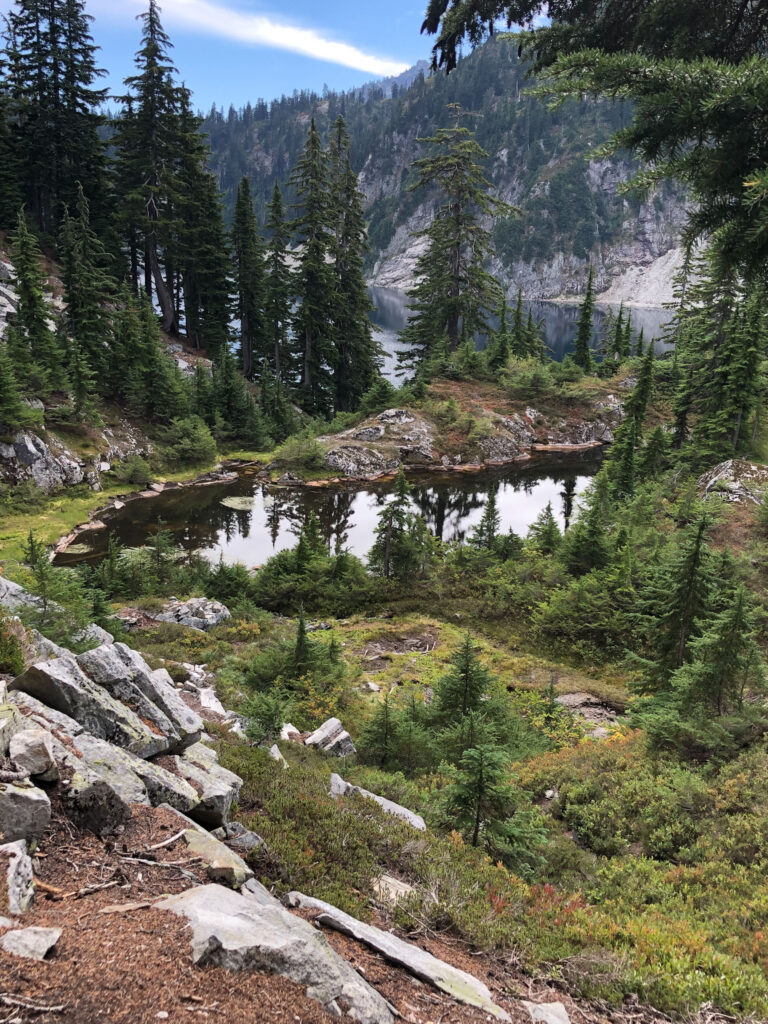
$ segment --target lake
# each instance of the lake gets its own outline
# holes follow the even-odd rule
[[[104,554],[109,534],[128,547],[142,546],[161,518],[177,544],[189,551],[198,551],[213,561],[241,562],[250,567],[261,565],[274,553],[294,546],[302,524],[311,512],[317,516],[323,536],[333,550],[339,544],[363,559],[372,546],[378,513],[393,488],[393,481],[373,482],[361,487],[306,488],[277,487],[256,479],[253,473],[245,473],[230,483],[168,490],[153,498],[137,499],[104,517],[108,529],[83,534],[78,544],[90,538],[91,550],[65,553],[56,559],[58,566],[99,559]],[[521,536],[550,501],[562,528],[572,519],[574,504],[600,466],[601,452],[593,450],[579,454],[538,456],[527,463],[492,471],[433,474],[413,478],[413,507],[423,514],[435,535],[448,542],[466,539],[480,520],[490,489],[495,487],[503,532],[511,529]]]
[[[370,287],[369,293],[375,309],[370,318],[379,329],[377,338],[384,352],[383,373],[391,380],[396,380],[398,372],[397,353],[400,347],[396,338],[407,322],[408,309],[406,293],[386,288]],[[524,303],[526,317],[529,307],[536,321],[543,321],[543,334],[553,359],[560,361],[573,349],[579,308],[577,304],[566,304],[538,301]],[[636,334],[642,327],[646,340],[660,338],[671,317],[671,311],[659,308],[633,307],[631,311]],[[617,307],[596,307],[594,321],[593,348],[597,345],[606,318],[611,311],[616,311]],[[663,347],[657,343],[657,349]]]

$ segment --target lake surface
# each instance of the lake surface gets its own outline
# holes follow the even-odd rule
[[[383,373],[394,382],[400,372],[397,361],[397,353],[400,348],[397,338],[407,321],[408,314],[407,297],[404,292],[385,288],[371,287],[369,293],[376,310],[371,315],[372,322],[379,328],[377,338],[384,352]],[[542,321],[543,334],[553,359],[560,361],[573,349],[579,308],[577,304],[565,304],[536,301],[524,303],[526,317],[529,307],[536,321]],[[671,317],[671,311],[665,309],[633,307],[631,311],[636,334],[643,328],[646,342],[653,338],[660,339]],[[594,321],[593,348],[597,346],[606,318],[611,311],[617,311],[618,307],[596,307]],[[657,348],[664,347],[657,343]]]
[[[110,534],[127,547],[142,546],[161,518],[175,541],[188,551],[198,551],[213,561],[241,562],[250,567],[261,565],[276,552],[294,546],[302,525],[312,511],[317,516],[323,535],[331,548],[342,546],[363,559],[372,546],[378,513],[392,491],[393,481],[367,484],[364,488],[282,488],[267,484],[246,473],[231,483],[171,490],[152,498],[135,500],[105,517],[107,528],[79,537],[79,544],[90,537],[91,550],[65,553],[55,560],[61,566],[102,557]],[[525,464],[502,470],[413,477],[413,506],[424,515],[433,533],[445,541],[466,539],[480,519],[491,488],[496,488],[502,531],[513,530],[521,537],[550,501],[562,528],[572,518],[575,503],[599,468],[602,455],[598,450],[575,455],[538,457]]]

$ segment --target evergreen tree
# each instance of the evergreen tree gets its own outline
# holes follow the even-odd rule
[[[580,306],[578,319],[573,358],[575,363],[586,373],[591,373],[593,368],[593,360],[590,345],[592,336],[595,299],[594,274],[594,268],[590,266],[586,292],[583,300]]]
[[[437,682],[435,694],[435,714],[441,724],[450,724],[471,713],[480,711],[491,687],[492,681],[490,674],[480,661],[477,652],[477,648],[468,633],[451,660],[451,669]]]
[[[634,354],[635,358],[642,358],[644,355],[644,329],[642,326],[638,335],[635,347]],[[653,348],[654,341],[651,338],[650,347]]]
[[[402,582],[418,577],[426,567],[425,559],[431,548],[431,540],[422,517],[411,512],[410,489],[401,463],[399,468],[393,496],[379,514],[375,541],[368,556],[369,568],[373,575]]]
[[[377,705],[369,722],[364,730],[361,745],[364,759],[373,762],[383,769],[389,768],[396,762],[395,757],[398,751],[399,737],[399,718],[387,690]]]
[[[74,216],[65,208],[59,236],[59,248],[62,266],[62,281],[66,306],[64,317],[65,332],[75,344],[68,357],[68,365],[75,389],[84,395],[85,381],[89,374],[104,387],[107,375],[111,324],[107,303],[114,299],[115,286],[109,272],[111,260],[91,227],[89,203],[82,188],[78,186]],[[77,371],[72,368],[71,360],[73,353],[80,364]],[[75,384],[76,375],[79,383]]]
[[[490,185],[483,173],[480,163],[488,157],[468,129],[460,126],[458,110],[454,126],[439,129],[434,137],[418,140],[432,147],[434,153],[415,162],[418,179],[413,188],[436,189],[441,200],[431,225],[419,235],[427,240],[427,247],[416,265],[417,283],[409,293],[410,318],[399,339],[408,347],[402,358],[405,364],[420,369],[445,346],[454,353],[462,342],[470,341],[476,333],[489,334],[487,316],[498,301],[499,285],[484,268],[491,250],[490,234],[482,225],[483,219],[507,209],[507,205],[489,194]]]
[[[123,230],[127,246],[134,289],[138,291],[140,266],[144,267],[144,289],[150,300],[155,294],[162,312],[162,330],[175,335],[179,330],[179,318],[173,281],[164,272],[162,258],[165,247],[170,249],[180,199],[179,190],[178,163],[181,152],[180,119],[184,104],[183,92],[175,81],[176,70],[168,55],[172,45],[160,22],[160,10],[156,0],[149,0],[148,10],[140,16],[142,24],[142,44],[135,57],[136,73],[124,81],[130,93],[124,98],[125,108],[117,123],[114,142],[117,149],[116,175]]]
[[[525,322],[522,289],[519,289],[513,315],[512,332],[512,354],[517,358],[525,358],[527,351],[527,341],[525,333]]]
[[[570,573],[576,576],[582,576],[595,570],[604,568],[609,560],[609,552],[600,504],[594,495],[592,501],[580,514],[576,522],[566,534],[559,551],[559,557]]]
[[[13,365],[5,344],[0,340],[0,433],[6,434],[22,423],[22,406],[19,388],[15,377]]]
[[[42,269],[42,256],[36,240],[28,229],[25,215],[22,210],[18,216],[17,227],[12,239],[12,253],[14,269],[14,285],[18,298],[18,308],[9,343],[9,351],[13,359],[16,372],[20,374],[19,382],[24,390],[30,389],[38,394],[46,395],[64,383],[60,354],[54,334],[49,324],[50,311],[44,297],[44,277]]]
[[[654,378],[654,361],[655,357],[654,348],[650,343],[643,359],[637,383],[630,396],[626,406],[627,415],[634,421],[638,435],[642,434],[642,429],[650,399],[653,392]]]
[[[292,225],[299,251],[294,283],[297,305],[293,320],[296,349],[301,364],[300,381],[302,407],[307,413],[331,415],[335,401],[335,386],[332,373],[335,359],[335,341],[332,330],[334,272],[327,259],[331,246],[330,230],[331,208],[327,163],[317,128],[313,118],[302,154],[292,174],[290,182],[297,196],[295,207],[298,213]]]
[[[506,367],[512,352],[513,337],[508,320],[508,313],[506,297],[503,293],[497,316],[499,321],[498,329],[493,334],[487,352],[487,361],[490,369],[498,369]],[[517,301],[521,301],[520,295]]]
[[[344,120],[340,115],[333,127],[329,155],[329,180],[331,222],[333,227],[330,253],[334,272],[333,335],[335,343],[334,369],[335,411],[357,410],[364,394],[369,391],[379,375],[380,352],[374,341],[370,313],[373,308],[367,290],[363,271],[364,259],[368,246],[362,202],[357,176],[352,169],[350,158],[350,141]]]
[[[639,689],[643,692],[653,692],[668,688],[670,676],[690,658],[689,644],[700,632],[699,624],[705,618],[714,581],[710,558],[705,539],[707,521],[703,518],[683,532],[681,539],[652,571],[638,598],[638,623],[645,639],[646,657],[640,661],[644,669],[644,677]]]
[[[477,547],[488,550],[492,550],[498,537],[501,523],[497,505],[497,487],[491,487],[481,521],[474,531],[472,541]]]
[[[540,513],[531,525],[528,532],[528,536],[534,545],[542,554],[551,555],[556,551],[562,540],[562,535],[552,510],[551,502],[548,502],[544,510]]]
[[[289,350],[289,335],[291,315],[291,275],[288,260],[289,231],[285,220],[281,190],[276,182],[269,206],[266,226],[270,238],[267,244],[266,265],[265,329],[267,336],[267,344],[272,348],[269,357],[272,372],[277,383],[291,379],[292,369]]]
[[[240,322],[240,364],[246,377],[252,379],[263,360],[269,359],[273,353],[266,350],[266,329],[265,316],[266,294],[264,267],[264,255],[254,211],[249,181],[244,176],[239,185],[232,232],[232,242],[235,260],[237,300],[236,314]]]
[[[55,235],[65,206],[75,207],[78,183],[82,183],[89,201],[103,219],[106,199],[104,145],[99,133],[104,120],[100,112],[108,91],[97,87],[98,78],[105,74],[96,64],[97,49],[90,32],[90,17],[86,14],[84,0],[17,0],[9,15],[6,51],[17,163],[24,201],[41,231]]]
[[[663,427],[657,426],[649,436],[640,454],[638,464],[638,474],[643,479],[648,479],[657,476],[668,464],[670,448],[670,440]]]
[[[635,418],[631,418],[619,429],[611,454],[611,467],[613,471],[615,496],[620,499],[628,499],[634,494],[636,474],[636,464],[635,451],[637,444],[637,422]]]

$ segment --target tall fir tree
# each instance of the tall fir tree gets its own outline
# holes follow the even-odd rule
[[[80,182],[103,228],[106,211],[105,151],[100,131],[104,121],[100,111],[108,91],[98,86],[98,79],[106,73],[97,67],[96,50],[83,0],[17,0],[9,15],[6,42],[7,71],[22,197],[37,225],[43,233],[56,234],[65,205],[74,206]]]
[[[63,372],[61,354],[53,331],[49,323],[51,314],[44,297],[44,277],[42,267],[42,255],[36,239],[29,230],[25,214],[22,210],[18,216],[16,229],[12,237],[12,252],[14,271],[13,283],[18,297],[18,308],[9,341],[9,349],[23,388],[35,394],[44,396],[66,384]]]
[[[579,311],[573,357],[575,363],[586,373],[591,373],[593,369],[593,360],[591,350],[591,345],[595,299],[594,268],[590,265],[586,293],[580,306]]]
[[[282,195],[279,185],[275,183],[268,209],[266,226],[268,237],[266,256],[266,272],[265,321],[266,343],[269,348],[268,358],[273,376],[278,383],[290,381],[292,374],[292,365],[290,349],[290,331],[292,286],[288,252],[290,233],[285,217]]]
[[[236,312],[240,323],[240,365],[246,377],[252,379],[258,374],[262,365],[272,355],[267,349],[265,314],[266,292],[263,248],[259,235],[258,224],[254,211],[249,179],[244,176],[238,188],[232,231],[232,246],[235,259],[236,290],[237,296]]]
[[[412,188],[436,191],[439,201],[432,223],[420,235],[428,243],[416,266],[417,283],[409,293],[410,318],[399,339],[407,347],[401,358],[405,365],[424,370],[431,356],[442,351],[455,352],[463,342],[471,341],[475,333],[489,335],[488,316],[498,304],[499,286],[485,268],[491,249],[491,237],[484,224],[490,216],[508,210],[508,205],[490,194],[491,183],[485,178],[481,164],[487,157],[470,130],[459,124],[459,110],[455,110],[455,122],[451,127],[439,129],[434,136],[418,140],[431,148],[433,153],[416,161],[414,166],[419,178]]]
[[[300,387],[301,403],[305,411],[317,415],[331,415],[335,401],[335,386],[333,376],[335,349],[333,334],[333,298],[334,270],[327,258],[331,245],[330,221],[331,207],[327,161],[316,124],[313,118],[303,150],[289,181],[296,194],[296,216],[292,225],[299,252],[294,279],[296,306],[293,320],[296,354],[300,362]]]
[[[379,375],[380,352],[374,340],[370,313],[373,307],[368,294],[363,270],[368,244],[362,202],[357,176],[351,166],[349,137],[343,117],[339,116],[332,129],[329,151],[329,192],[332,232],[330,253],[334,276],[333,333],[335,347],[334,368],[335,396],[335,411],[352,411],[359,407],[362,397],[373,385]]]

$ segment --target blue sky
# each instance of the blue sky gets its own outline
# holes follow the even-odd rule
[[[161,0],[163,22],[174,43],[174,58],[180,76],[193,91],[195,107],[207,111],[213,103],[226,110],[231,102],[237,107],[261,97],[268,100],[297,89],[346,89],[403,69],[430,55],[430,39],[419,34],[426,0],[283,0]],[[102,50],[102,66],[110,70],[109,85],[119,92],[121,80],[132,71],[132,58],[138,42],[139,26],[134,17],[144,9],[144,0],[87,0],[87,9],[93,17],[93,35]]]

